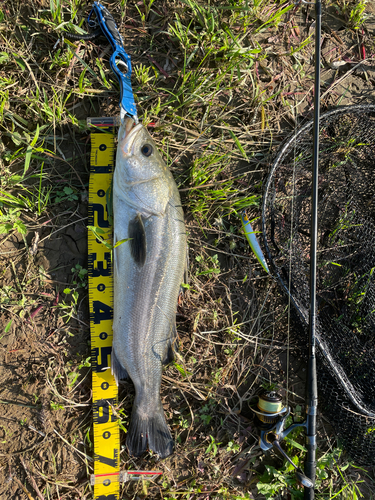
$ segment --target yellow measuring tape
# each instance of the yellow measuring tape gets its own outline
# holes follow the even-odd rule
[[[113,280],[110,250],[98,240],[91,229],[88,234],[88,266],[92,372],[93,402],[94,471],[89,481],[94,487],[94,500],[118,500],[120,483],[131,480],[154,479],[162,474],[160,471],[120,471],[120,445],[119,424],[115,409],[118,403],[118,388],[109,368],[112,347],[113,297]],[[101,238],[108,243],[112,243],[112,220],[110,216],[112,209],[106,204],[111,203],[111,198],[108,194],[111,187],[115,162],[115,144],[114,127],[119,121],[115,118],[89,118],[87,123],[96,127],[95,132],[91,133],[91,160],[89,196],[88,225],[99,229]]]
[[[118,390],[110,369],[104,369],[110,366],[110,357],[112,346],[113,292],[113,281],[110,250],[97,239],[90,229],[88,235],[88,263],[92,368],[93,408],[94,466],[94,473],[91,477],[91,483],[94,487],[94,499],[101,500],[115,500],[119,498],[120,470],[119,463],[120,446],[119,423],[114,410],[118,403]],[[107,202],[108,198],[107,193],[111,186],[115,160],[114,130],[109,124],[109,120],[97,120],[91,119],[91,123],[102,130],[96,129],[91,135],[91,163],[89,193],[88,225],[101,229],[100,236],[110,244],[112,240],[112,229]]]

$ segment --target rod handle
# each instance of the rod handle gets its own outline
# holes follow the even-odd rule
[[[316,451],[316,444],[313,442],[308,442],[306,446],[307,450],[307,454],[305,459],[304,468],[305,475],[309,478],[315,483],[316,471],[316,457],[315,459]],[[314,487],[312,488],[304,488],[304,500],[310,500],[314,499]],[[316,440],[311,440],[314,441]]]

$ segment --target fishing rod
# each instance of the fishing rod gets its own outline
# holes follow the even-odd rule
[[[316,419],[318,399],[317,386],[316,355],[316,283],[317,261],[318,195],[319,132],[320,108],[320,71],[321,49],[321,15],[322,7],[321,0],[316,0],[315,5],[316,18],[315,23],[315,68],[314,101],[313,146],[312,177],[311,210],[310,272],[310,303],[308,336],[309,340],[306,391],[306,420],[301,423],[294,423],[285,429],[286,420],[290,413],[290,409],[283,406],[281,395],[274,391],[266,391],[260,394],[256,409],[252,408],[255,413],[254,423],[261,430],[260,441],[260,447],[264,452],[273,448],[278,450],[284,457],[296,470],[297,479],[304,487],[304,500],[314,500],[314,489],[316,473]],[[306,447],[307,451],[303,470],[295,465],[281,447],[280,442],[293,430],[304,426],[306,434]],[[309,4],[313,2],[301,0],[296,3]]]
[[[307,441],[306,443],[307,453],[305,461],[305,473],[315,484],[316,466],[316,418],[318,399],[316,361],[316,289],[317,255],[318,215],[318,177],[319,155],[319,130],[320,108],[320,72],[321,50],[321,23],[322,7],[321,0],[316,0],[315,7],[316,18],[315,37],[315,72],[314,95],[313,151],[312,180],[311,234],[310,259],[310,303],[309,326],[309,352],[307,374],[306,403],[307,404],[306,427],[306,433]],[[305,489],[304,498],[309,500],[314,498],[314,491],[312,487],[311,489]]]

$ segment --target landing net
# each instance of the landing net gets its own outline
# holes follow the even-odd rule
[[[358,464],[375,465],[375,106],[362,105],[337,109],[320,116],[318,233],[317,278],[317,338],[319,409],[329,420],[348,453]],[[273,165],[266,184],[262,217],[263,233],[266,249],[274,274],[296,309],[307,336],[310,296],[309,290],[313,122],[308,122],[284,144]]]

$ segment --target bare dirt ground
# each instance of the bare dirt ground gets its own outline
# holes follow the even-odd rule
[[[0,379],[2,416],[1,429],[1,451],[2,477],[1,498],[26,498],[18,479],[23,479],[25,469],[22,464],[35,470],[34,462],[38,462],[38,474],[36,480],[53,476],[58,485],[52,487],[59,492],[58,484],[65,484],[64,490],[69,492],[68,498],[82,498],[76,486],[86,474],[74,448],[64,441],[69,436],[69,443],[76,440],[75,447],[84,449],[85,432],[90,429],[91,397],[89,368],[77,369],[90,354],[87,289],[81,292],[74,313],[75,319],[68,319],[72,310],[69,297],[62,291],[71,285],[75,274],[71,272],[78,263],[87,269],[87,198],[82,190],[82,200],[61,203],[42,220],[30,220],[31,227],[35,224],[35,230],[30,230],[26,236],[26,244],[21,236],[12,235],[3,239],[1,261],[2,276],[1,291],[2,314],[1,321]],[[88,171],[81,165],[81,170],[76,178],[78,182],[88,183]],[[58,181],[59,169],[63,172],[68,167],[64,161],[53,167]],[[71,392],[74,377],[73,372],[79,374],[81,383]],[[32,248],[36,235],[39,240],[35,254]],[[13,320],[9,331],[5,332],[9,320]],[[89,144],[85,143],[81,146],[89,152]]]

